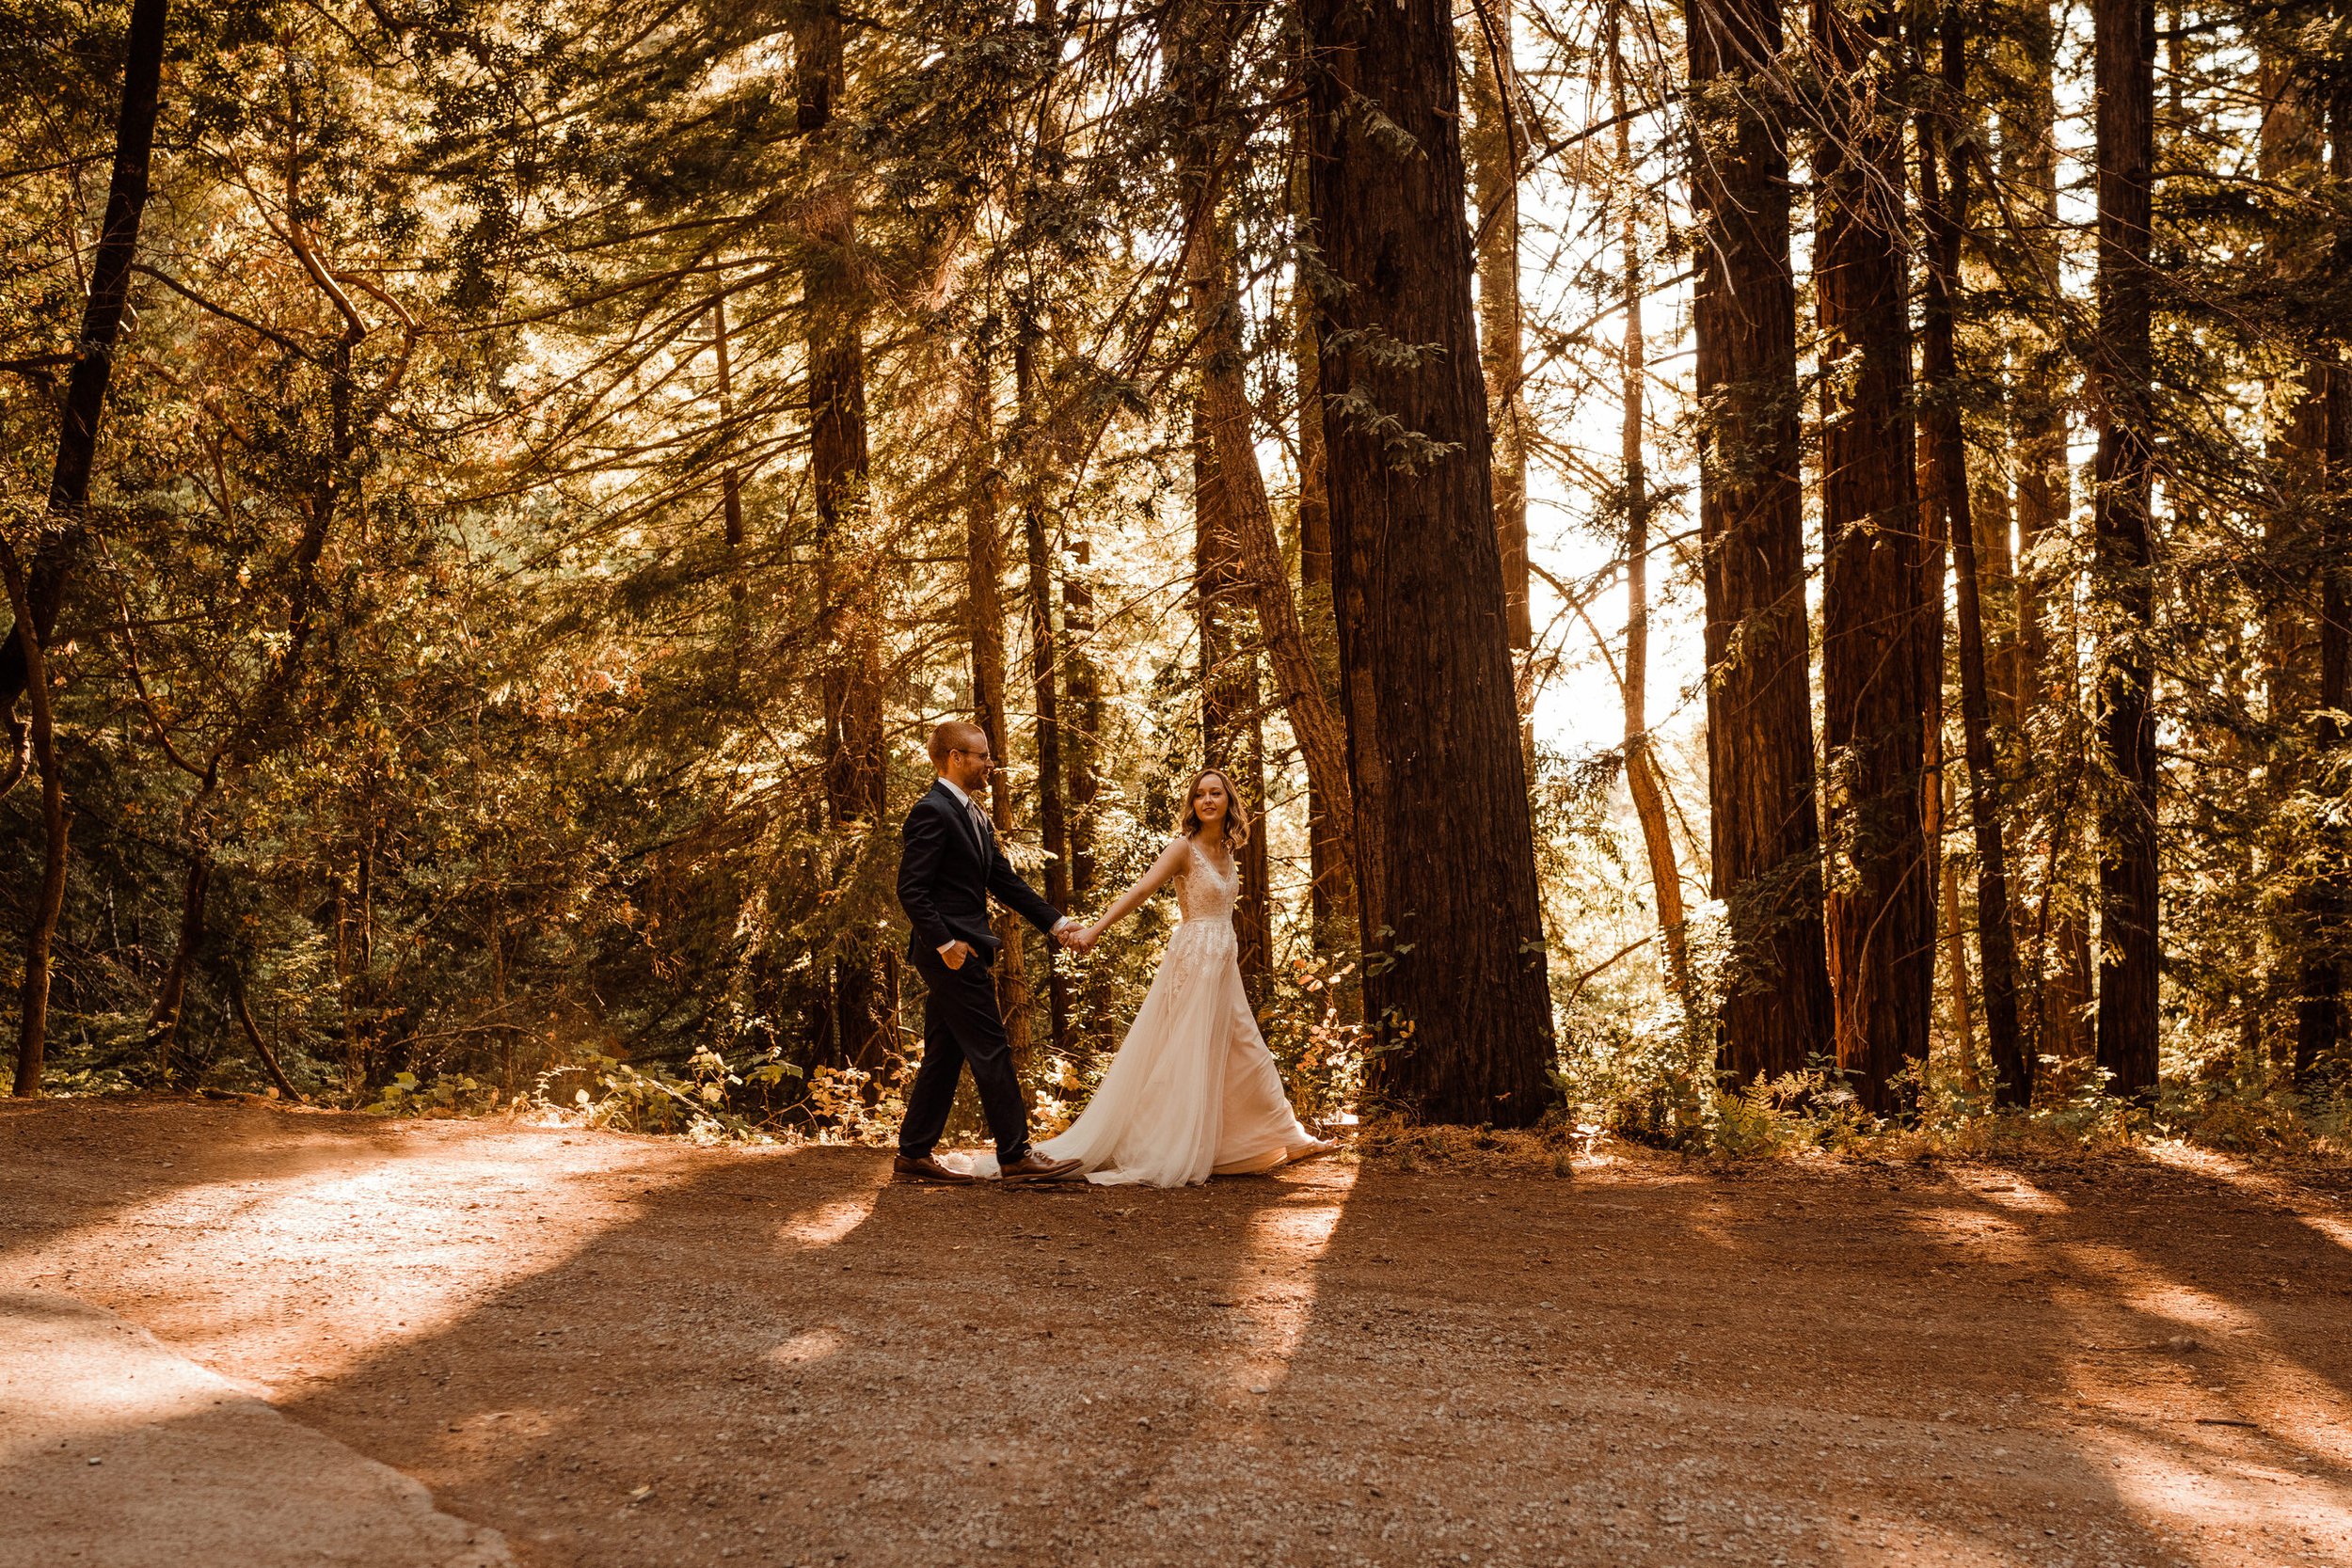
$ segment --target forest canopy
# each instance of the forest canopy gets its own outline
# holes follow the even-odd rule
[[[628,1125],[854,1134],[893,1120],[921,1026],[892,872],[935,721],[975,717],[1003,762],[986,806],[1019,865],[1058,909],[1097,910],[1157,855],[1204,760],[1263,817],[1242,858],[1244,974],[1301,1112],[1593,1130],[1725,1148],[1876,1123],[2192,1129],[2221,1140],[2305,1142],[2344,1129],[2352,391],[2352,15],[2337,5],[1710,0],[882,0],[875,6],[0,0],[2,432],[0,985],[13,1001],[15,1091],[238,1090],[398,1110],[557,1102]],[[1006,916],[996,982],[1027,1082],[1050,1120],[1083,1102],[1151,974],[1152,933],[1079,958]]]

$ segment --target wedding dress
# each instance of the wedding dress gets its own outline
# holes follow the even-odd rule
[[[1169,941],[1151,988],[1120,1049],[1083,1114],[1066,1132],[1035,1146],[1047,1158],[1076,1160],[1091,1182],[1169,1187],[1204,1181],[1212,1175],[1260,1173],[1330,1147],[1303,1128],[1286,1099],[1278,1070],[1250,1009],[1240,969],[1233,912],[1239,887],[1238,864],[1218,870],[1196,841],[1185,839],[1189,851],[1175,879],[1182,920]],[[993,1156],[979,1156],[974,1173],[993,1174]]]

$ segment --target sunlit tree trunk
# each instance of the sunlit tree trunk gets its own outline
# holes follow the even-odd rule
[[[1628,603],[1625,642],[1623,745],[1628,786],[1642,832],[1666,958],[1668,981],[1686,1008],[1694,1001],[1688,955],[1685,909],[1677,857],[1646,714],[1649,629],[1648,562],[1650,510],[1644,436],[1647,368],[1643,309],[1645,282],[1639,220],[1639,171],[1633,163],[1624,72],[1622,7],[1613,4],[1609,12],[1608,70],[1622,209],[1619,232],[1624,321],[1620,355],[1621,402],[1620,459],[1627,525],[1626,549]]]
[[[1062,757],[1064,736],[1058,687],[1060,659],[1054,619],[1053,562],[1037,466],[1040,456],[1034,359],[1037,332],[1025,317],[1017,325],[1014,353],[1021,505],[1026,567],[1032,690],[1035,708],[1039,822],[1047,861],[1043,876],[1048,902],[1064,911],[1073,908]],[[1050,945],[1043,954],[1047,976],[1049,1045],[1058,1054],[1070,1047],[1072,997],[1070,974],[1054,958]]]
[[[1686,0],[1691,103],[1700,145],[1692,150],[1692,193],[1698,227],[1692,312],[1699,402],[1700,518],[1704,560],[1711,857],[1715,894],[1727,904],[1732,948],[1721,1007],[1723,1066],[1740,1081],[1799,1070],[1833,1042],[1833,1009],[1825,953],[1820,832],[1816,800],[1798,431],[1794,284],[1790,268],[1788,162],[1779,106],[1760,67],[1782,51],[1782,18],[1777,0]]]
[[[1320,354],[1312,284],[1303,277],[1294,280],[1294,355],[1297,391],[1299,613],[1303,636],[1327,702],[1338,708],[1338,675],[1325,429],[1326,412],[1320,379]],[[1349,855],[1321,801],[1311,772],[1308,782],[1310,916],[1315,947],[1327,952],[1356,941],[1357,922]],[[1295,215],[1302,233],[1309,230],[1304,121],[1295,132],[1303,150],[1295,159],[1292,182]]]
[[[14,1062],[13,1095],[24,1099],[41,1094],[51,978],[51,948],[61,911],[66,879],[70,822],[56,736],[43,647],[37,631],[39,618],[29,597],[29,575],[4,536],[0,538],[0,576],[15,622],[12,631],[21,647],[28,678],[24,688],[32,761],[40,784],[43,851],[41,878],[25,927],[23,943],[23,974],[19,995],[19,1034]]]
[[[1367,961],[1365,1010],[1386,1048],[1374,1068],[1375,1098],[1427,1119],[1527,1125],[1545,1111],[1554,1053],[1531,817],[1493,515],[1485,391],[1477,371],[1451,7],[1426,0],[1370,12],[1350,0],[1305,0],[1313,234],[1332,282],[1318,301],[1335,596],[1356,827],[1354,857]]]
[[[1195,600],[1200,648],[1202,749],[1204,765],[1223,769],[1249,812],[1261,811],[1265,792],[1257,646],[1247,608],[1247,584],[1223,478],[1204,420],[1196,408],[1193,432],[1195,487]],[[1272,932],[1265,835],[1261,830],[1235,852],[1242,881],[1235,915],[1241,970],[1253,1002],[1263,1002],[1270,969]]]
[[[1104,710],[1092,644],[1095,629],[1091,542],[1081,532],[1071,538],[1069,562],[1062,578],[1067,701],[1064,718],[1072,911],[1084,911],[1092,906],[1098,892],[1097,817],[1101,783],[1097,765],[1104,740]],[[1095,964],[1082,966],[1073,1006],[1073,1043],[1092,1043],[1104,1028],[1108,1001],[1108,968]]]
[[[1178,8],[1169,38],[1174,88],[1186,119],[1178,159],[1188,245],[1184,262],[1200,411],[1221,480],[1223,499],[1269,667],[1313,791],[1314,810],[1342,846],[1350,844],[1355,831],[1346,725],[1326,692],[1323,676],[1306,638],[1258,460],[1254,412],[1245,381],[1246,352],[1236,262],[1224,208],[1233,107],[1228,102],[1232,27],[1241,16],[1200,0],[1188,0]]]
[[[991,376],[983,346],[972,344],[965,366],[966,634],[969,647],[975,721],[984,732],[1000,765],[990,780],[989,812],[1001,842],[1009,842],[1014,819],[1011,781],[1004,763],[1009,753],[1002,547],[1003,526]],[[1001,945],[992,972],[1000,1009],[1016,1061],[1027,1061],[1033,1030],[1020,916],[1008,910],[997,910],[992,923]]]
[[[1510,642],[1520,664],[1518,694],[1523,726],[1534,696],[1525,658],[1532,646],[1527,491],[1528,419],[1524,385],[1519,264],[1519,183],[1527,139],[1518,118],[1512,0],[1479,0],[1462,19],[1470,45],[1462,93],[1470,117],[1464,135],[1476,222],[1480,356],[1491,429],[1494,509]]]
[[[2026,231],[2021,238],[2036,302],[2019,334],[2012,398],[2016,515],[2022,558],[2016,574],[2020,707],[2019,762],[2053,777],[2045,812],[2033,827],[2044,873],[2020,985],[2032,992],[2026,1046],[2038,1064],[2045,1056],[2058,1066],[2058,1087],[2078,1082],[2093,1053],[2089,927],[2082,899],[2073,883],[2074,818],[2086,760],[2075,744],[2079,677],[2069,537],[2074,491],[2067,454],[2068,409],[2073,396],[2062,343],[2047,325],[2060,297],[2055,92],[2058,24],[2048,4],[2028,4],[2010,13],[2018,91],[2000,136],[2010,198]]]
[[[89,261],[89,290],[65,394],[46,509],[61,531],[39,542],[24,568],[24,595],[34,635],[32,643],[13,629],[0,638],[0,713],[12,714],[25,689],[30,647],[51,645],[79,531],[84,524],[116,344],[128,303],[129,282],[148,198],[168,12],[167,0],[133,0],[125,40],[124,74],[117,119],[112,172],[103,228]]]
[[[2319,594],[2307,564],[2312,556],[2318,510],[2325,504],[2328,367],[2312,357],[2296,374],[2289,415],[2267,447],[2280,477],[2282,504],[2270,509],[2264,518],[2263,558],[2266,563],[2262,626],[2262,682],[2272,735],[2266,762],[2275,799],[2287,801],[2307,780],[2306,725],[2317,694]],[[2257,147],[2257,174],[2280,188],[2308,191],[2324,178],[2324,127],[2293,64],[2265,50],[2257,71],[2263,111]],[[2269,976],[2265,1001],[2291,995],[2288,1027],[2268,1029],[2270,1054],[2292,1066],[2304,1058],[2307,1042],[2314,1054],[2336,1008],[2306,1006],[2313,980],[2326,990],[2335,977],[2308,970],[2311,890],[2306,886],[2272,927],[2277,971]],[[2299,851],[2297,829],[2283,813],[2265,847],[2272,864],[2291,863]],[[2299,280],[2317,258],[2308,248],[2284,262],[2290,275]]]
[[[1815,144],[1815,291],[1823,336],[1821,436],[1823,714],[1830,876],[1827,908],[1839,1064],[1866,1105],[1882,1112],[1896,1108],[1896,1082],[1908,1059],[1925,1059],[1931,1013],[1936,868],[1923,832],[1922,768],[1941,670],[1925,656],[1931,630],[1940,631],[1941,573],[1930,600],[1928,547],[1917,500],[1912,417],[1901,115],[1891,95],[1899,69],[1893,11],[1873,0],[1851,13],[1836,0],[1815,0],[1812,35],[1824,74],[1825,132]]]
[[[811,484],[818,516],[818,589],[827,630],[821,690],[824,713],[824,784],[830,821],[835,829],[879,824],[884,809],[885,754],[876,579],[866,488],[868,467],[863,342],[864,290],[858,276],[852,187],[844,175],[823,184],[810,220],[810,257],[805,270]],[[878,1069],[890,1044],[882,967],[890,960],[879,943],[853,935],[835,962],[831,1008],[840,1058],[854,1068]],[[846,82],[842,12],[821,4],[802,14],[795,28],[799,129],[822,156],[837,155],[822,144]]]
[[[2341,799],[2346,791],[2346,732],[2340,715],[2352,705],[2352,564],[2346,558],[2352,529],[2344,515],[2352,500],[2352,366],[2347,365],[2344,341],[2352,335],[2340,330],[2329,359],[2314,379],[2322,389],[2323,441],[2318,549],[2320,585],[2315,750],[2323,797]],[[2352,904],[2352,834],[2330,816],[2319,823],[2312,885],[2304,895],[2312,918],[2298,1007],[2295,1064],[2297,1081],[2309,1083],[2319,1066],[2336,1061],[2341,1049],[2344,925]],[[2339,84],[2328,107],[2331,170],[2340,197],[2352,187],[2352,85]],[[2352,221],[2340,216],[2328,262],[2339,277],[2352,268]]]
[[[1920,117],[1922,202],[1928,231],[1923,362],[1926,380],[1924,422],[1934,490],[1929,503],[1938,509],[1952,550],[1963,740],[1970,779],[1970,818],[1978,862],[1977,922],[1988,1045],[1999,1102],[2021,1107],[2030,1100],[2031,1066],[2020,1031],[2002,782],[1995,745],[1981,563],[1962,417],[1956,324],[1963,239],[1968,219],[1967,177],[1960,125],[1951,122],[1966,104],[1965,32],[1957,0],[1945,0],[1938,49],[1945,99],[1943,114]]]
[[[2108,620],[2098,682],[2099,740],[2110,783],[2099,813],[2101,915],[2096,1053],[2116,1092],[2144,1098],[2156,1085],[2159,939],[2156,765],[2153,704],[2151,409],[2153,285],[2149,252],[2153,145],[2153,24],[2150,0],[2096,0],[2093,6],[2097,214],[2096,326],[2090,365],[2099,422],[2094,500],[2094,592]]]

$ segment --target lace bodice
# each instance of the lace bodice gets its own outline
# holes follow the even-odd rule
[[[1230,926],[1238,896],[1239,863],[1229,857],[1228,870],[1220,871],[1195,839],[1184,839],[1188,853],[1175,879],[1180,911],[1186,927],[1198,922],[1221,922]]]

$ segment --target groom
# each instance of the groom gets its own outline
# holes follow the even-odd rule
[[[933,788],[914,803],[904,823],[897,895],[913,927],[909,956],[927,983],[924,1056],[908,1097],[894,1169],[900,1180],[965,1183],[976,1179],[943,1165],[932,1153],[947,1119],[962,1067],[969,1064],[996,1147],[1001,1180],[1011,1182],[1057,1181],[1076,1174],[1077,1162],[1051,1160],[1030,1151],[1023,1098],[990,970],[1000,943],[989,927],[990,894],[1067,946],[1079,946],[1076,925],[1041,898],[1015,872],[997,845],[993,823],[977,800],[994,766],[986,734],[972,722],[951,719],[933,729],[929,752],[939,777]]]

